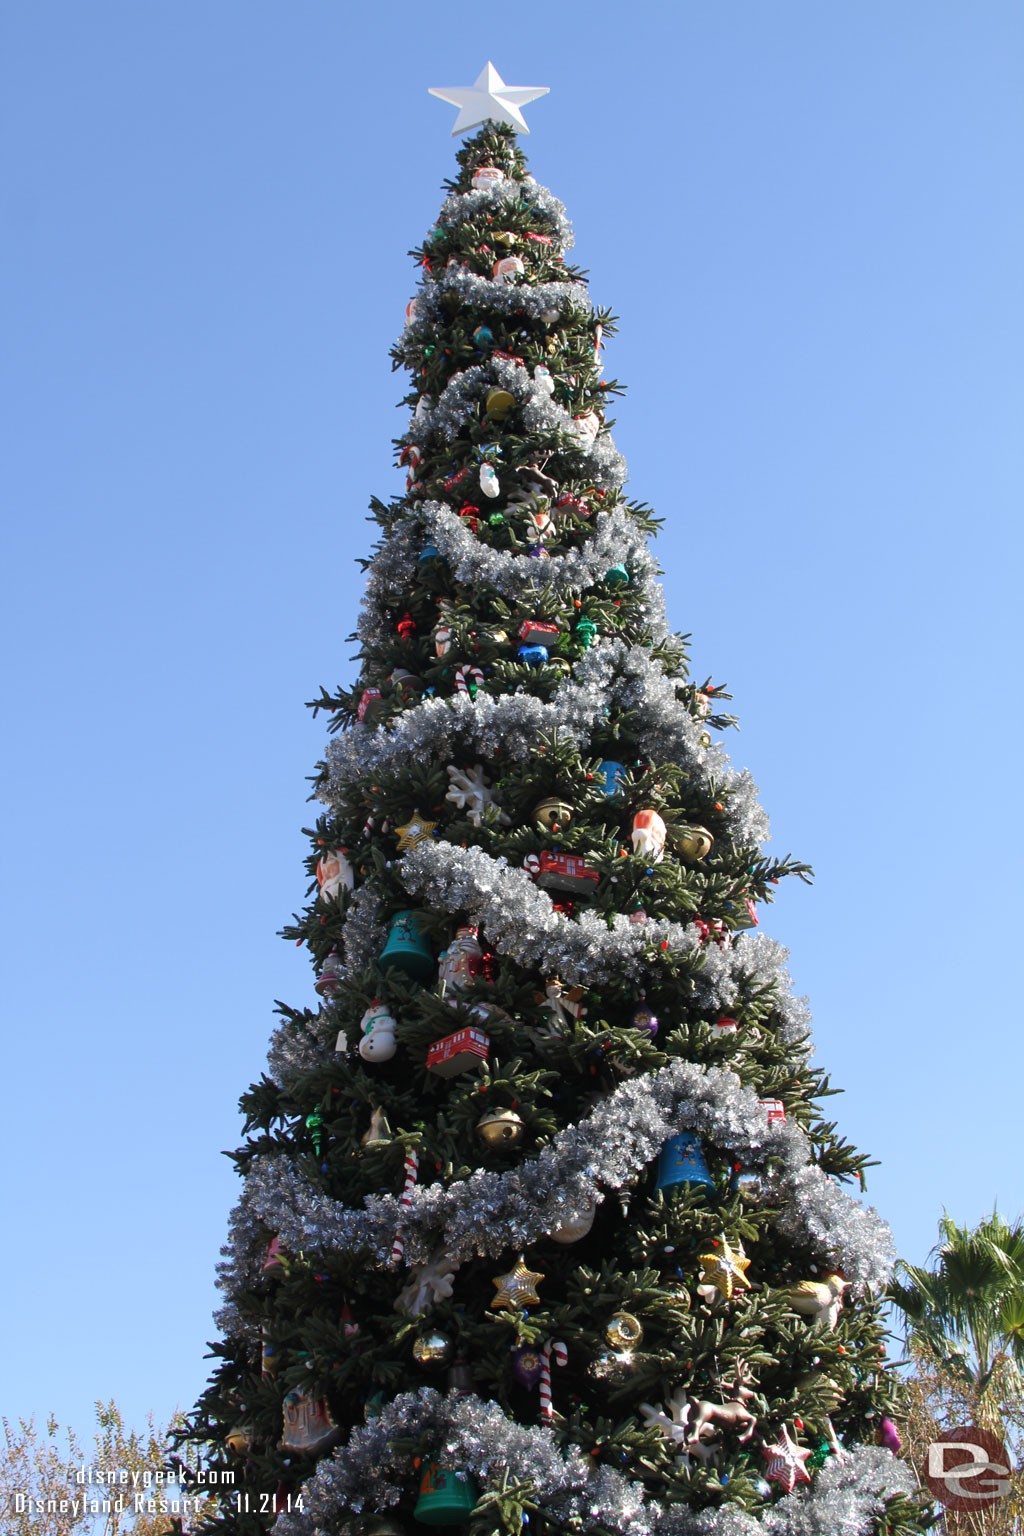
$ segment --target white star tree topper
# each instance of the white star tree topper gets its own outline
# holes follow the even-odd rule
[[[520,110],[523,106],[549,92],[549,87],[507,86],[489,60],[473,85],[465,87],[431,87],[429,93],[460,109],[451,136],[457,136],[490,121],[503,123],[528,135],[529,130]]]

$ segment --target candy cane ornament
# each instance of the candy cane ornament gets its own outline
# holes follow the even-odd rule
[[[539,1388],[541,1413],[546,1419],[553,1417],[551,1377],[551,1359],[553,1354],[557,1365],[564,1367],[567,1363],[567,1346],[562,1342],[548,1338],[543,1347],[541,1353],[541,1373],[539,1381]]]
[[[407,1152],[404,1162],[405,1180],[402,1194],[399,1203],[401,1210],[407,1211],[411,1205],[413,1190],[417,1181],[418,1165],[418,1153],[414,1148]],[[405,1232],[400,1226],[396,1232],[391,1252],[390,1261],[392,1265],[398,1264],[403,1256],[405,1245]]]
[[[456,690],[461,693],[465,693],[473,697],[484,682],[484,674],[480,666],[470,665],[463,665],[456,671]]]

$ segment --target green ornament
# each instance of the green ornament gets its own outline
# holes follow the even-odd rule
[[[507,522],[504,514],[500,512],[493,512],[488,519],[489,526],[496,528],[502,526]]]
[[[814,1449],[811,1455],[808,1459],[808,1464],[817,1471],[822,1467],[832,1454],[832,1452],[827,1440],[822,1439]]]
[[[616,588],[621,588],[630,584],[629,572],[623,564],[615,564],[605,573],[604,580],[607,585]]]
[[[597,635],[597,628],[595,623],[588,618],[582,618],[575,627],[575,631],[585,649],[589,649],[593,644]]]
[[[322,1144],[322,1128],[324,1123],[322,1115],[317,1110],[305,1118],[305,1124],[312,1134],[315,1151],[317,1156],[321,1156]]]

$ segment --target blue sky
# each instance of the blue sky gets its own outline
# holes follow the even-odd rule
[[[434,219],[453,161],[452,110],[427,95],[428,85],[471,82],[489,57],[509,82],[552,87],[528,112],[530,168],[566,202],[595,297],[622,316],[608,371],[630,384],[615,429],[636,495],[667,520],[659,550],[674,626],[693,635],[694,674],[730,684],[743,728],[730,749],[760,784],[778,851],[813,863],[817,884],[783,889],[764,926],[789,946],[794,984],[814,1005],[819,1060],[847,1093],[831,1103],[845,1135],[881,1159],[868,1189],[909,1259],[924,1259],[944,1205],[960,1221],[1022,1209],[1019,1151],[1021,1040],[1015,966],[1022,898],[1015,838],[1021,740],[1019,629],[1024,232],[1020,171],[1024,13],[1018,4],[867,0],[857,6],[595,2],[564,15],[543,4],[353,7],[321,0],[35,2],[0,11],[0,194],[4,312],[0,405],[5,426],[4,932],[6,1229],[4,1412],[89,1423],[93,1399],[114,1395],[135,1422],[191,1402],[205,1381],[214,1268],[236,1182],[220,1150],[238,1143],[237,1096],[262,1069],[274,998],[314,1000],[305,958],[274,935],[302,900],[306,781],[325,738],[302,705],[321,685],[348,681],[367,500],[401,487],[390,454],[403,386],[387,358],[414,281],[407,253]]]

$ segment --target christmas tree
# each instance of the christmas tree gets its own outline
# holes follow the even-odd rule
[[[779,880],[808,869],[761,852],[768,830],[749,775],[732,770],[715,736],[731,725],[722,688],[690,679],[684,640],[669,630],[650,542],[658,524],[647,507],[628,498],[607,411],[620,386],[603,376],[602,349],[615,320],[591,301],[562,204],[528,174],[515,131],[528,90],[513,91],[487,70],[471,91],[447,93],[471,128],[437,221],[415,254],[422,278],[392,357],[411,374],[409,427],[396,446],[408,479],[404,496],[371,505],[382,534],[367,565],[358,682],[320,695],[333,735],[315,785],[324,811],[310,832],[308,905],[285,934],[309,946],[320,1009],[282,1007],[265,1077],[243,1097],[247,1142],[234,1156],[244,1184],[223,1266],[216,1369],[189,1431],[208,1447],[210,1480],[225,1489],[220,1516],[204,1531],[379,1534],[467,1522],[478,1533],[902,1533],[926,1526],[893,1452],[896,1387],[887,1373],[878,1298],[892,1259],[888,1228],[841,1187],[863,1179],[864,1160],[820,1113],[829,1080],[811,1065],[808,1016],[759,920]]]

